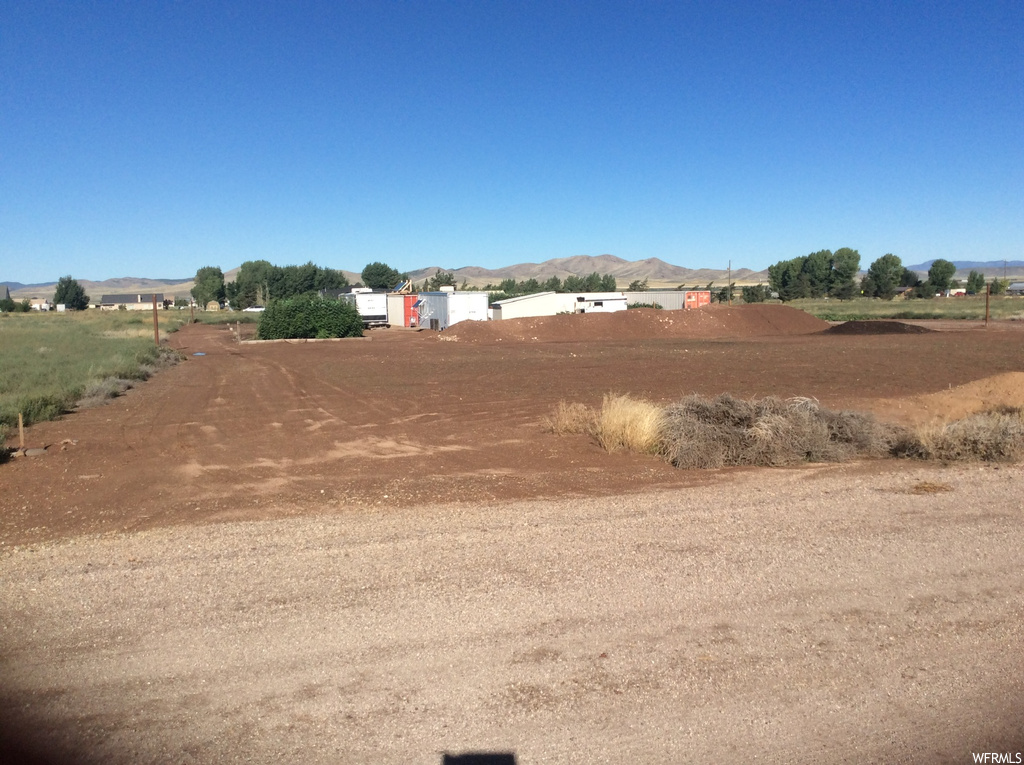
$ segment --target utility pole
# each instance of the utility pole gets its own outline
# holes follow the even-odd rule
[[[155,344],[159,349],[159,332],[157,306],[157,295],[153,293],[152,298],[153,318],[154,336]]]

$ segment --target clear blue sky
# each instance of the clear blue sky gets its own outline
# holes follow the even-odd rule
[[[189,278],[204,264],[230,268],[259,257],[281,265],[307,262],[356,271],[378,259],[398,268],[485,266],[607,252],[630,260],[657,257],[682,267],[757,268],[823,248],[855,247],[864,266],[889,251],[911,264],[931,258],[986,260],[1024,259],[1024,2],[658,2],[302,2],[132,2],[0,1],[0,280],[43,283],[67,274],[91,280],[128,276]]]

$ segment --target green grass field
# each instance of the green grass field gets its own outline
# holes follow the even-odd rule
[[[154,344],[152,313],[148,311],[90,311],[85,312],[0,314],[0,444],[17,424],[19,411],[27,424],[54,418],[69,410],[83,398],[101,399],[115,395],[133,381],[144,380],[158,367],[167,364],[173,353]],[[161,337],[176,330],[188,320],[187,312],[159,311]]]
[[[985,296],[969,296],[968,297],[897,300],[888,301],[869,298],[857,298],[848,301],[815,299],[803,299],[791,301],[788,305],[805,311],[821,319],[832,321],[842,321],[876,319],[935,319],[958,320],[983,320],[985,316]],[[990,299],[990,319],[995,320],[1024,320],[1024,298],[1016,297],[995,296]]]

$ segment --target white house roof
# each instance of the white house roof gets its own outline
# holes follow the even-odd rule
[[[553,291],[544,291],[546,292],[535,293],[507,298],[495,302],[494,305],[503,305],[527,300],[537,298],[543,296],[558,294]]]

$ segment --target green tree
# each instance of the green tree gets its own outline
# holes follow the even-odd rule
[[[917,273],[910,269],[904,267],[899,282],[899,287],[918,287],[922,282]]]
[[[16,304],[14,300],[8,297],[6,298],[0,299],[0,312],[16,312]]]
[[[994,278],[990,286],[991,294],[996,295],[1004,294],[1007,290],[1010,283],[1010,279],[1004,279]]]
[[[967,281],[966,288],[967,293],[972,295],[986,292],[986,282],[984,274],[973,270],[969,274]]]
[[[89,307],[89,297],[79,283],[69,275],[60,278],[57,284],[54,299],[55,304],[63,303],[70,310],[83,310]]]
[[[448,272],[438,269],[433,276],[427,282],[427,291],[433,292],[438,291],[444,286],[456,286],[457,282],[453,272]]]
[[[745,286],[741,288],[741,295],[744,303],[761,303],[771,298],[771,290],[769,286],[761,284],[753,286]]]
[[[851,299],[856,291],[855,279],[860,267],[860,255],[857,250],[845,247],[837,250],[832,257],[832,268],[829,287],[829,294],[834,297],[843,300]]]
[[[778,293],[780,300],[785,302],[796,299],[809,297],[809,281],[806,276],[802,279],[801,278],[807,257],[799,257],[793,259],[779,262],[769,267],[769,284],[772,290]]]
[[[200,306],[204,307],[210,302],[215,301],[219,303],[225,299],[226,291],[223,273],[220,267],[206,266],[197,270],[194,280],[195,284],[191,291],[192,296]]]
[[[628,287],[628,291],[648,291],[648,279],[644,278],[643,280],[635,280],[631,282]]]
[[[862,290],[865,295],[871,297],[878,297],[891,300],[894,296],[903,274],[904,267],[899,257],[890,253],[880,257],[870,265],[866,276],[862,283]]]
[[[402,275],[395,269],[382,262],[373,262],[365,266],[361,273],[361,277],[363,284],[367,287],[375,289],[387,289],[394,288],[402,279]]]
[[[950,287],[950,282],[956,271],[956,266],[950,261],[943,259],[936,259],[932,264],[928,272],[928,281],[935,287],[937,291],[944,291]]]
[[[808,297],[817,298],[823,297],[829,290],[832,272],[832,252],[826,249],[809,254],[804,260],[801,273],[806,276],[806,289]]]

